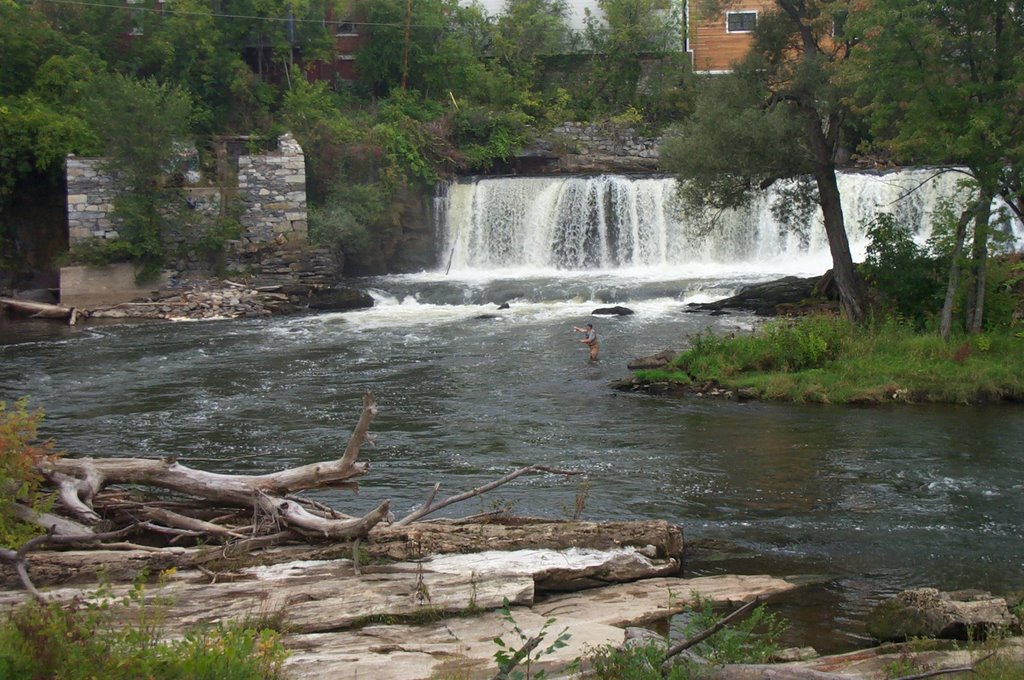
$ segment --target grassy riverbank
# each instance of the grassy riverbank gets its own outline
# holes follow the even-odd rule
[[[704,334],[691,338],[691,347],[663,369],[636,371],[637,380],[700,386],[711,382],[730,389],[745,390],[757,398],[806,402],[838,403],[927,402],[964,404],[997,401],[1024,401],[1024,333],[1018,330],[959,337],[944,341],[935,334],[923,334],[893,320],[859,327],[833,315],[818,315],[795,320],[775,320],[751,334],[722,337]]]

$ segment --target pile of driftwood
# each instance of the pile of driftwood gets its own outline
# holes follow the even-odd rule
[[[357,479],[369,472],[369,464],[357,459],[362,445],[371,442],[369,430],[378,408],[372,394],[365,394],[357,425],[339,459],[320,462],[260,475],[219,474],[196,469],[171,459],[57,457],[40,462],[39,471],[58,498],[52,513],[38,513],[19,505],[19,518],[43,527],[47,532],[15,550],[0,549],[0,562],[7,562],[27,590],[36,592],[26,559],[31,552],[41,574],[46,573],[45,560],[37,558],[40,551],[85,548],[149,553],[156,568],[194,566],[173,561],[182,546],[219,546],[220,554],[241,554],[268,547],[286,545],[346,545],[365,541],[376,528],[370,554],[399,560],[441,552],[467,552],[505,547],[568,547],[655,546],[661,557],[676,557],[682,553],[682,536],[665,531],[662,523],[610,523],[597,529],[587,523],[521,522],[519,526],[506,526],[491,520],[486,528],[467,532],[459,521],[422,522],[431,513],[488,491],[525,474],[540,472],[572,476],[579,473],[535,464],[516,470],[493,482],[444,499],[436,499],[441,484],[435,485],[421,507],[403,518],[393,518],[387,499],[363,516],[353,516],[298,494],[311,489],[358,489]],[[49,583],[61,581],[59,574],[37,577]]]

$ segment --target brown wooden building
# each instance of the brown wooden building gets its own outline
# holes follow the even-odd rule
[[[687,48],[695,71],[702,73],[722,73],[730,71],[733,63],[745,56],[752,43],[752,34],[760,15],[774,9],[774,0],[736,0],[728,4],[722,11],[709,15],[702,10],[700,2],[688,2],[686,15],[687,25]]]

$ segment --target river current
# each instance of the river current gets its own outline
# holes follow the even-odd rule
[[[826,406],[651,397],[613,391],[608,383],[629,374],[625,364],[634,357],[683,346],[693,332],[748,333],[761,322],[750,316],[689,313],[685,303],[721,298],[746,283],[804,271],[792,266],[698,263],[568,270],[548,267],[479,267],[457,259],[452,269],[347,282],[373,293],[374,308],[344,313],[229,321],[95,325],[68,328],[49,323],[0,326],[0,401],[26,397],[46,414],[42,432],[73,456],[176,456],[185,464],[221,472],[258,473],[340,455],[358,416],[362,393],[372,391],[379,402],[374,445],[361,453],[372,464],[358,495],[323,491],[314,496],[351,513],[364,512],[388,497],[398,517],[417,507],[437,481],[443,495],[460,493],[532,462],[583,470],[588,483],[547,475],[525,477],[450,510],[464,515],[509,505],[515,513],[565,518],[584,495],[583,519],[664,519],[681,525],[688,542],[706,546],[687,557],[688,575],[731,572],[813,576],[817,585],[788,600],[781,613],[793,620],[801,641],[831,652],[864,644],[863,617],[874,603],[904,588],[927,586],[949,589],[976,587],[1001,593],[1024,586],[1024,474],[1021,463],[1024,420],[1017,406]],[[592,364],[571,326],[593,321],[601,341],[601,359]],[[636,314],[619,317],[590,316],[595,307],[624,304]]]

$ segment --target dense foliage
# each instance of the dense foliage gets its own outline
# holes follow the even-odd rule
[[[29,412],[23,399],[10,407],[0,400],[0,548],[18,549],[26,540],[42,531],[38,525],[24,521],[24,512],[44,512],[53,500],[42,489],[43,480],[35,466],[54,454],[52,443],[37,441],[37,429],[42,417],[42,412]]]

